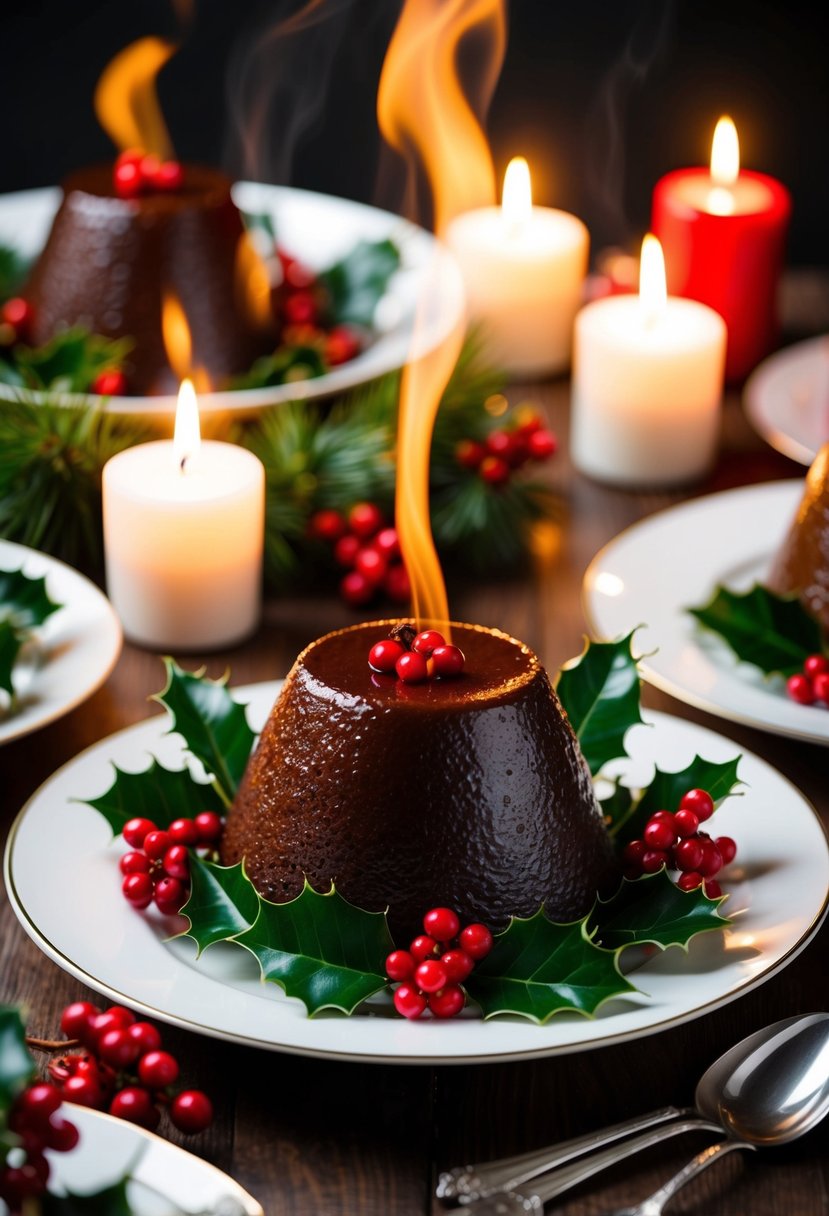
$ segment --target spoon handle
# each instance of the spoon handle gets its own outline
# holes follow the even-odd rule
[[[682,1169],[633,1211],[644,1216],[660,1216],[664,1207],[671,1198],[688,1182],[726,1153],[738,1149],[755,1150],[756,1146],[748,1142],[732,1139],[726,1139],[701,1151]]]

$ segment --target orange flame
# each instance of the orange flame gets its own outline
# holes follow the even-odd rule
[[[95,90],[94,105],[97,119],[119,149],[140,148],[165,160],[173,158],[173,148],[157,99],[155,83],[158,72],[177,49],[177,45],[157,37],[146,37],[132,43],[113,58],[102,73]]]
[[[414,151],[425,165],[433,194],[435,230],[440,234],[454,217],[464,211],[495,203],[496,187],[494,168],[486,138],[473,108],[463,90],[456,67],[460,44],[470,32],[485,40],[484,50],[477,53],[482,65],[475,84],[480,111],[486,111],[500,72],[506,43],[505,0],[407,0],[387,50],[380,81],[377,104],[379,124],[385,140],[408,159]]]
[[[179,382],[190,379],[194,382],[195,389],[200,392],[210,391],[210,380],[205,368],[193,366],[193,356],[191,331],[184,309],[177,295],[170,291],[165,291],[162,296],[161,319],[162,337],[169,364],[175,376]]]

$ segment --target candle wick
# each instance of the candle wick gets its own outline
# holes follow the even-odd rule
[[[185,473],[185,469],[188,457],[185,455],[181,457],[180,464],[180,472],[182,475]]]

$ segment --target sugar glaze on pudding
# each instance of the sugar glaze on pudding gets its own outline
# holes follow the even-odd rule
[[[388,907],[391,930],[400,941],[419,933],[423,912],[439,904],[455,908],[463,920],[481,920],[492,928],[503,928],[510,915],[531,916],[543,902],[552,919],[569,921],[586,913],[611,865],[611,848],[579,745],[540,661],[527,646],[497,631],[466,624],[452,625],[452,640],[467,656],[461,677],[413,685],[370,671],[368,650],[398,622],[386,621],[358,625],[320,637],[299,656],[269,717],[228,818],[222,846],[223,864],[245,860],[247,873],[261,894],[279,903],[300,893],[304,877],[321,892],[334,883],[345,899],[374,912]]]
[[[181,188],[124,199],[115,195],[112,165],[92,166],[70,175],[64,183],[64,196],[45,246],[32,272],[25,294],[33,307],[32,342],[42,344],[64,329],[79,325],[105,337],[131,337],[136,344],[128,357],[129,390],[140,395],[174,392],[179,382],[169,365],[161,324],[163,294],[172,293],[180,303],[192,334],[192,365],[205,369],[215,387],[232,374],[244,372],[267,347],[269,335],[251,313],[240,263],[240,242],[245,238],[241,215],[231,199],[229,178],[210,167],[187,164]]]

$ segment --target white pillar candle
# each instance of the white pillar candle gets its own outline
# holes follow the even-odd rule
[[[583,282],[587,271],[589,238],[585,225],[578,218],[563,211],[532,205],[529,170],[523,158],[515,158],[508,167],[504,183],[502,207],[482,208],[460,215],[447,226],[445,239],[460,264],[467,294],[469,320],[479,324],[486,338],[488,358],[512,375],[534,376],[566,369],[570,364],[574,318],[579,307]]]
[[[658,240],[647,235],[642,250],[640,294],[601,299],[586,306],[576,319],[572,395],[572,458],[577,468],[595,478],[619,485],[641,486],[679,484],[699,478],[710,468],[715,455],[720,422],[726,347],[726,326],[720,315],[703,303],[666,296],[664,260]]]
[[[199,441],[197,404],[191,383],[185,380],[180,391],[174,440],[152,442],[127,449],[110,459],[103,469],[103,510],[107,589],[129,639],[154,649],[203,651],[237,642],[255,630],[260,614],[264,531],[265,481],[263,464],[250,452],[232,444]]]

